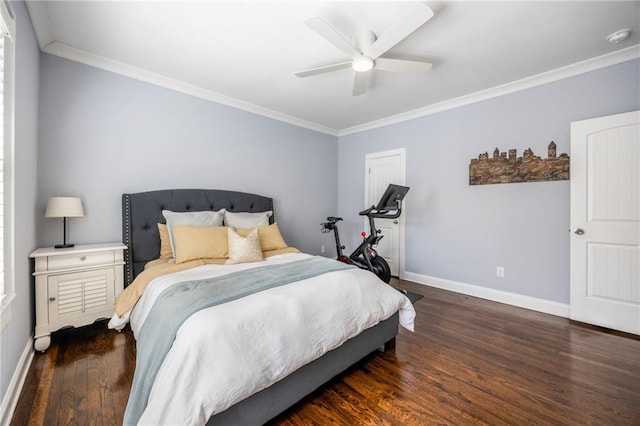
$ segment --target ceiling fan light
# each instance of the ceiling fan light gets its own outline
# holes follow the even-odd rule
[[[363,56],[357,58],[353,60],[352,65],[353,70],[357,72],[366,72],[372,69],[374,65],[374,60],[369,57]]]

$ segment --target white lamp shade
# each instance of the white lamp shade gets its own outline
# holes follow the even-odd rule
[[[48,201],[45,213],[45,218],[74,217],[84,217],[84,212],[82,203],[80,198],[68,197],[51,197]]]

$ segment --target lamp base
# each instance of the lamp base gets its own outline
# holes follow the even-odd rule
[[[54,246],[55,249],[66,248],[71,248],[75,246],[75,244],[59,244]]]

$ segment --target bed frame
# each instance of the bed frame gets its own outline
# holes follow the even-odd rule
[[[123,241],[128,247],[125,256],[125,286],[130,284],[147,262],[159,257],[160,245],[157,223],[166,223],[161,210],[170,210],[179,212],[192,211],[216,211],[223,208],[233,212],[261,212],[273,210],[273,198],[247,193],[223,190],[175,189],[126,194],[122,195],[123,231]],[[380,348],[391,349],[395,347],[395,339],[398,329],[398,313],[392,317],[365,331],[320,358],[301,368],[274,385],[240,402],[221,413],[215,415],[209,420],[208,425],[261,425],[278,415],[327,382],[372,352]],[[275,213],[270,220],[274,221]]]

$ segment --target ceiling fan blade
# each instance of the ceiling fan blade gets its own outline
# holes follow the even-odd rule
[[[372,73],[371,71],[367,72],[356,72],[355,75],[353,91],[353,96],[358,96],[366,93],[369,85],[370,77]]]
[[[302,71],[297,72],[294,74],[298,77],[306,77],[315,75],[329,72],[337,70],[351,67],[352,63],[350,60],[349,62],[345,62],[336,64],[319,67]]]
[[[340,32],[320,17],[313,17],[305,21],[306,25],[330,43],[350,57],[354,58],[360,56],[361,54],[348,39],[343,36]]]
[[[432,67],[431,63],[415,61],[384,58],[378,58],[375,62],[375,69],[380,70],[394,72],[419,73],[427,73]]]
[[[397,21],[370,46],[364,49],[364,54],[375,60],[397,44],[425,23],[434,16],[433,11],[426,4],[420,3],[414,7],[405,15],[401,19]]]

